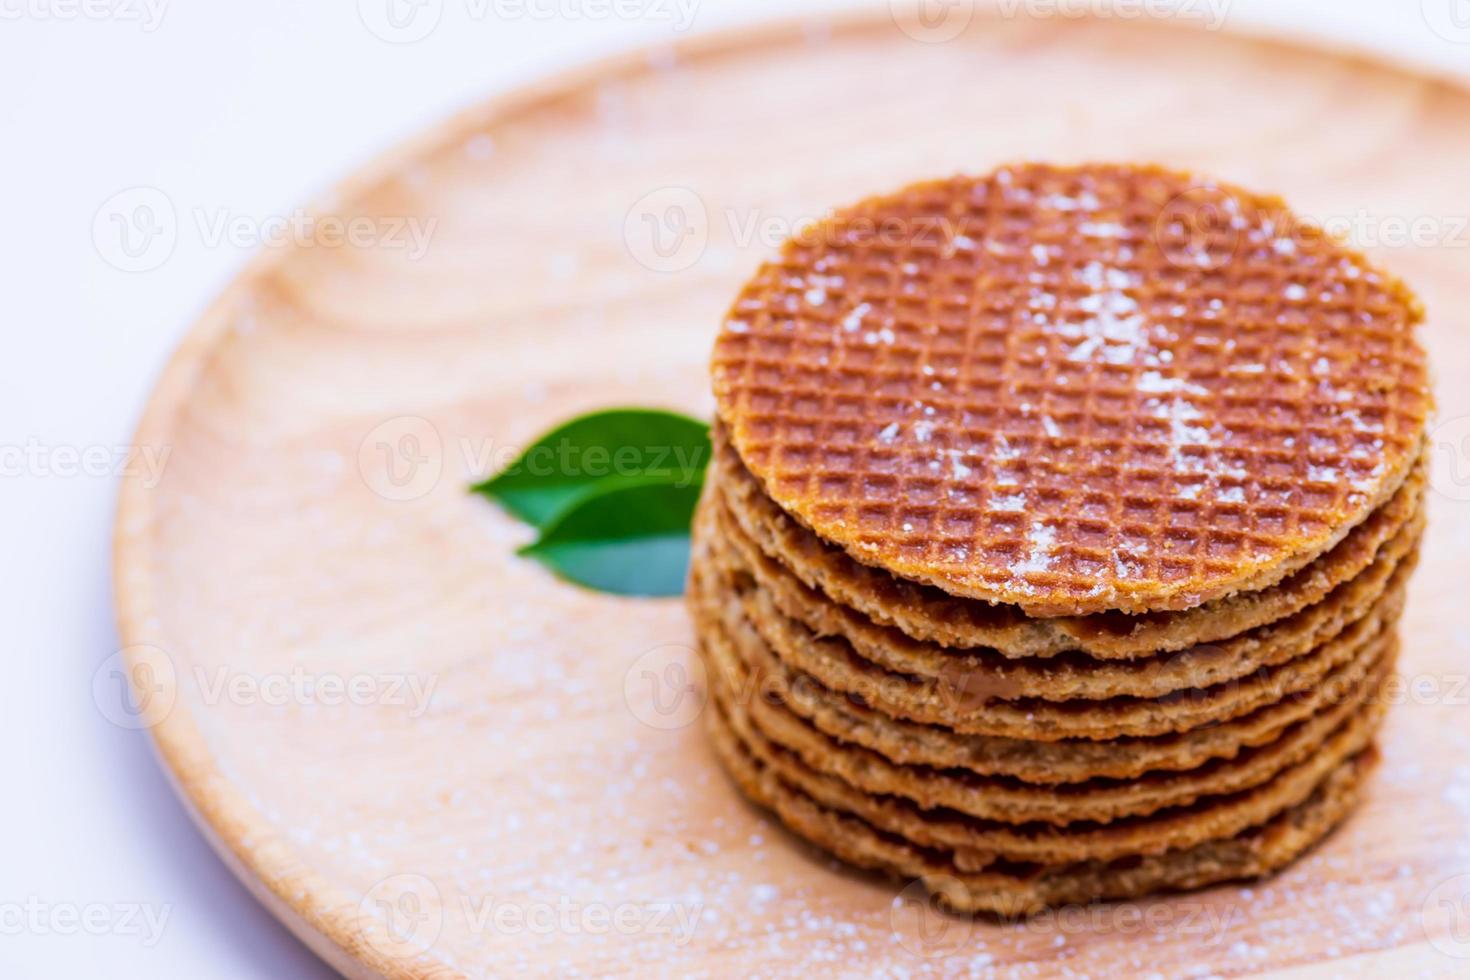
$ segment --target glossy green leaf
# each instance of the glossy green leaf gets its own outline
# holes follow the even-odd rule
[[[686,488],[699,484],[710,456],[709,427],[704,422],[676,413],[659,410],[624,408],[591,413],[574,419],[543,435],[503,471],[472,489],[497,501],[515,516],[544,530],[580,503],[619,487],[661,482]]]
[[[599,591],[635,596],[674,596],[683,592],[690,551],[690,527],[702,482],[684,485],[661,481],[618,485],[599,493],[584,495],[564,510],[534,543],[521,549],[521,553],[537,559],[565,579]]]

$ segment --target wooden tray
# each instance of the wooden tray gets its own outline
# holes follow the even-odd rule
[[[616,61],[518,93],[460,117],[349,183],[318,211],[368,223],[371,241],[274,249],[251,265],[187,337],[152,396],[137,441],[170,453],[162,481],[125,480],[118,519],[115,577],[125,665],[146,699],[119,723],[149,728],[186,804],[229,865],[312,948],[350,976],[441,977],[493,973],[904,973],[996,970],[1229,974],[1332,961],[1334,970],[1455,971],[1470,950],[1446,931],[1453,901],[1470,908],[1470,736],[1464,550],[1470,543],[1470,489],[1460,476],[1469,424],[1470,234],[1463,226],[1470,95],[1446,85],[1353,58],[1166,24],[1088,19],[1047,22],[977,16],[957,38],[881,19],[772,27]],[[1409,611],[1404,671],[1428,686],[1392,712],[1382,769],[1362,810],[1325,846],[1272,882],[1009,924],[942,919],[897,899],[896,885],[836,868],[742,803],[715,766],[696,718],[703,704],[681,605],[588,595],[511,555],[528,532],[464,488],[545,427],[583,409],[635,402],[708,413],[706,352],[728,297],[789,229],[828,206],[923,176],[981,170],[1013,158],[1162,160],[1283,193],[1310,215],[1348,219],[1358,240],[1419,288],[1433,313],[1426,337],[1438,364],[1444,420],[1432,525]],[[1400,225],[1430,228],[1415,246],[1391,237]]]

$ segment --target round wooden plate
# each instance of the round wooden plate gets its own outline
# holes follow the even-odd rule
[[[1038,21],[976,15],[962,30],[881,19],[773,27],[620,60],[513,95],[459,118],[348,184],[318,212],[342,219],[348,243],[328,234],[261,256],[211,309],[175,354],[148,407],[137,442],[169,453],[162,480],[126,479],[117,523],[116,578],[124,664],[139,697],[118,723],[149,728],[182,796],[223,857],[277,915],[344,974],[405,977],[529,973],[949,972],[975,966],[1229,972],[1368,955],[1426,968],[1462,966],[1444,920],[1470,891],[1470,777],[1462,559],[1470,534],[1462,421],[1470,411],[1470,233],[1465,228],[1470,96],[1444,84],[1347,57],[1173,25],[1098,19]],[[1422,683],[1391,714],[1382,769],[1362,810],[1325,846],[1274,881],[1007,924],[940,919],[901,901],[895,884],[836,868],[743,803],[715,766],[698,720],[704,703],[681,604],[587,594],[512,554],[529,532],[465,488],[546,427],[584,409],[633,403],[708,413],[706,357],[718,319],[740,282],[792,227],[833,205],[922,176],[982,170],[1015,158],[1161,160],[1284,194],[1305,212],[1335,221],[1424,294],[1442,391],[1441,449],[1432,527],[1406,627],[1404,670]]]

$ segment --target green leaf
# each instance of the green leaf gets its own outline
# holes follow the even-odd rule
[[[544,530],[570,508],[618,487],[662,481],[687,487],[699,484],[710,456],[709,427],[704,422],[676,413],[659,410],[624,408],[586,414],[561,425],[536,440],[505,470],[471,489],[495,500],[520,519]]]
[[[687,485],[665,482],[627,484],[582,497],[542,531],[538,540],[519,551],[536,559],[567,580],[600,591],[633,596],[675,596],[683,592],[690,551],[690,526],[703,481]]]

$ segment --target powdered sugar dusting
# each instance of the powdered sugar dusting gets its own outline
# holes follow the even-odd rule
[[[1055,543],[1056,531],[1054,527],[1038,521],[1032,524],[1027,535],[1028,554],[1026,558],[1012,566],[1012,575],[1023,575],[1051,570],[1053,560],[1052,549]]]
[[[1054,328],[1063,338],[1076,342],[1066,354],[1068,361],[1100,360],[1114,364],[1136,364],[1140,351],[1148,346],[1146,323],[1135,300],[1124,291],[1139,284],[1135,274],[1094,261],[1085,265],[1076,278],[1093,291],[1077,301],[1078,310],[1090,315],[1079,323],[1059,323]]]
[[[965,480],[973,474],[973,469],[965,463],[963,451],[956,449],[946,451],[950,458],[953,477],[957,480]]]
[[[842,320],[842,328],[849,332],[855,332],[860,329],[863,319],[870,311],[872,306],[868,303],[864,302],[856,305]]]
[[[1026,504],[1026,499],[1024,495],[1018,493],[1016,494],[998,495],[991,498],[989,505],[992,510],[999,512],[1020,512],[1025,510]]]

